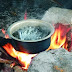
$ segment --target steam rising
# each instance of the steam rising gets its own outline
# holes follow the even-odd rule
[[[43,27],[37,26],[36,27],[32,26],[27,26],[29,27],[25,27],[21,29],[20,29],[12,35],[14,35],[14,36],[22,40],[36,40],[41,39],[45,37],[49,34],[49,30],[48,32],[47,29]]]

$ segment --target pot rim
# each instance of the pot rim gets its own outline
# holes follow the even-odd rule
[[[14,39],[18,41],[25,42],[36,42],[45,40],[49,38],[49,36],[50,38],[53,33],[54,33],[54,29],[53,25],[45,21],[36,19],[26,19],[28,20],[24,20],[18,21],[9,26],[9,28],[7,30],[9,37]],[[11,29],[13,25],[23,23],[27,21],[27,22],[32,21],[37,21],[41,23],[43,22],[50,25],[51,28],[49,29],[52,29],[50,33],[50,34],[45,37],[41,39],[35,40],[21,40],[15,37],[10,33],[10,29]]]

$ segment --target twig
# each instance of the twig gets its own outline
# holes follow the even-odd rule
[[[8,58],[8,55],[0,46],[0,51],[2,51]]]
[[[0,58],[0,63],[2,63],[11,64],[12,62],[12,61]]]
[[[54,2],[61,6],[64,6],[56,0],[53,0]]]

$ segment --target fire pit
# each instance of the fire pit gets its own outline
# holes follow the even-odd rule
[[[25,20],[17,22],[12,25],[8,28],[8,32],[9,36],[13,39],[16,45],[17,46],[19,46],[16,48],[20,48],[17,50],[22,51],[28,53],[35,53],[33,54],[38,53],[45,50],[50,46],[50,42],[51,36],[54,32],[54,29],[52,25],[47,23],[48,22],[46,22],[39,20],[33,19],[29,19],[31,20]]]
[[[71,11],[65,10],[63,9],[63,6],[64,8],[68,8],[71,4],[67,4],[68,2],[67,1],[61,1],[62,3],[59,3],[59,1],[55,0],[52,1],[52,0],[47,0],[45,1],[45,0],[43,0],[41,1],[41,0],[31,0],[29,1],[29,0],[12,0],[11,1],[9,0],[5,2],[5,1],[3,1],[3,0],[1,1],[1,5],[0,6],[1,6],[1,8],[0,11],[3,11],[0,14],[1,21],[0,21],[1,23],[0,23],[1,25],[0,25],[0,28],[1,28],[0,30],[2,29],[4,32],[3,32],[4,34],[2,34],[2,38],[0,38],[0,44],[2,44],[0,47],[0,72],[25,72],[26,69],[26,72],[28,71],[32,72],[34,69],[31,71],[30,68],[34,68],[35,67],[36,68],[36,65],[37,65],[37,69],[40,69],[40,71],[39,72],[41,71],[42,72],[44,68],[44,72],[46,72],[46,69],[47,69],[47,72],[49,71],[51,71],[51,69],[54,69],[52,70],[54,72],[55,69],[56,71],[61,71],[61,72],[64,71],[63,69],[64,67],[63,66],[65,64],[65,66],[66,66],[65,69],[67,69],[67,70],[64,70],[68,72],[72,72],[72,70],[70,71],[72,62],[71,62],[71,57],[69,57],[70,55],[72,55],[72,54],[70,54],[69,52],[66,54],[67,51],[66,50],[68,50],[68,51],[72,51],[72,34],[71,34],[72,33],[72,29],[71,29],[72,27],[71,27],[72,26],[71,18],[72,18],[72,12]],[[43,42],[42,43],[45,42],[46,40],[49,39],[49,41],[46,42],[49,42],[49,43],[47,43],[47,45],[50,43],[50,37],[44,40],[43,39],[47,37],[47,35],[45,36],[40,37],[41,34],[40,34],[41,33],[38,29],[40,28],[38,26],[36,30],[37,30],[37,32],[33,33],[36,34],[35,36],[31,32],[30,28],[32,28],[32,30],[34,30],[34,27],[33,26],[27,26],[27,27],[24,27],[24,29],[27,29],[26,32],[29,30],[31,34],[28,35],[28,37],[27,37],[27,34],[25,35],[25,32],[23,33],[23,30],[19,30],[17,34],[19,34],[19,37],[16,37],[16,35],[14,34],[16,32],[17,29],[16,28],[14,30],[12,29],[12,31],[11,32],[13,32],[13,33],[9,33],[10,35],[8,36],[7,34],[6,31],[3,30],[2,28],[4,28],[5,30],[7,30],[7,29],[9,26],[10,25],[18,21],[23,20],[25,19],[26,20],[26,19],[41,19],[49,22],[47,24],[50,23],[50,24],[53,24],[55,28],[55,31],[54,34],[51,36],[51,43],[50,46],[48,47],[48,49],[47,48],[38,52],[37,50],[38,50],[38,47],[42,47],[44,44],[43,45],[41,44],[40,46],[39,44],[36,45],[38,46],[37,48],[33,46],[37,43]],[[30,52],[30,50],[29,49],[27,49],[27,47],[25,49],[24,46],[22,46],[22,43],[24,44],[25,43],[25,44],[28,44],[28,48],[30,44],[32,48],[31,48],[31,50],[35,48],[35,52]],[[60,65],[60,66],[56,65],[57,63],[60,63],[61,64],[61,60],[63,62],[63,65]],[[51,10],[49,8],[53,6],[55,7],[56,6],[56,7],[61,7],[61,8],[56,8],[55,10],[54,8],[51,8]],[[52,64],[54,64],[54,66],[53,67],[51,67],[51,69],[49,69],[50,68],[50,65],[49,64],[53,63]],[[40,57],[38,59],[36,55],[39,56],[36,54],[35,53],[39,53]],[[45,14],[45,16],[43,17],[44,14],[47,9],[49,9],[47,12],[47,14]],[[36,65],[32,65],[33,62],[36,61]],[[33,57],[37,58],[37,61],[33,59]],[[6,38],[9,38],[9,36],[11,37],[11,39],[6,39]],[[14,43],[16,45],[16,47],[13,46]],[[65,6],[65,2],[66,2],[67,7]],[[65,50],[65,53],[64,53],[64,49],[63,48],[67,49]],[[48,64],[49,65],[49,67],[47,65],[44,65],[44,64]],[[65,25],[65,23],[69,24],[69,25]],[[21,37],[22,35],[25,35],[24,37]],[[2,40],[5,35],[5,37],[4,40]],[[35,36],[38,36],[38,38],[35,38]],[[39,53],[39,52],[44,51],[45,52]],[[59,54],[59,58],[56,58],[56,57],[58,57],[58,54]],[[51,63],[48,63],[46,61],[51,62]],[[29,54],[29,53],[34,53],[34,54]],[[66,54],[66,59],[64,55]],[[53,57],[55,58],[55,63]],[[68,63],[70,62],[70,64],[66,65]],[[20,35],[22,31],[22,35]],[[62,48],[62,49],[58,49],[58,48]],[[44,51],[45,50],[47,49],[47,51]],[[64,11],[61,11],[61,9]],[[48,34],[48,37],[50,33]],[[55,49],[55,50],[52,50],[52,49]],[[42,58],[41,61],[40,58]],[[69,68],[66,68],[66,67],[69,67]],[[35,71],[38,71],[35,69]],[[69,56],[67,55],[70,54]],[[58,6],[59,4],[60,6]],[[71,24],[69,24],[70,22]],[[55,23],[56,25],[54,25]],[[22,25],[21,27],[23,27]],[[45,27],[47,27],[46,25]],[[42,29],[41,31],[43,31]],[[45,33],[45,31],[43,33]],[[39,34],[38,32],[40,32]],[[36,33],[38,33],[37,35]],[[6,43],[5,41],[7,41]],[[5,44],[3,44],[4,42]],[[52,54],[50,54],[52,52]],[[63,58],[61,58],[63,56]],[[41,62],[43,63],[41,64]],[[40,66],[38,64],[40,64]],[[72,0],[69,1],[71,3],[70,1]],[[64,5],[63,2],[64,2]],[[44,22],[45,25],[45,22]],[[19,27],[20,27],[20,24]],[[49,30],[48,30],[49,33]],[[0,33],[1,36],[1,33]],[[11,42],[12,42],[12,45]],[[45,47],[46,47],[46,44]],[[70,66],[67,65],[70,65]],[[63,53],[62,52],[63,51]],[[46,54],[46,56],[45,55]],[[30,67],[29,66],[30,65]],[[43,66],[43,68],[42,67]]]

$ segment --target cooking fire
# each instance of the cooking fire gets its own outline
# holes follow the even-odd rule
[[[71,28],[66,25],[61,24],[63,23],[59,23],[54,26],[55,27],[55,31],[53,35],[51,37],[51,43],[49,47],[46,51],[48,51],[50,49],[55,49],[62,48],[60,47],[67,49],[65,50],[71,51],[71,49],[67,47],[70,47],[71,46],[68,46],[68,42],[67,33],[70,32]],[[19,63],[23,69],[28,69],[28,68],[33,57],[34,57],[38,54],[33,54],[25,53],[15,50],[15,48],[11,45],[13,44],[8,43],[6,44],[3,46],[2,46],[6,51],[9,55],[17,60],[18,60]],[[2,29],[3,34],[6,35],[6,33],[4,29]],[[9,36],[8,37],[5,36],[7,39]]]
[[[65,49],[69,52],[72,52],[72,32],[71,34],[72,28],[70,24],[68,24],[60,23],[52,24],[54,25],[48,24],[46,23],[41,20],[31,19],[33,20],[27,20],[27,11],[25,11],[24,20],[22,21],[17,22],[13,24],[13,25],[8,28],[8,32],[7,34],[6,30],[2,29],[1,30],[4,35],[5,38],[1,37],[0,40],[1,38],[0,45],[0,51],[5,54],[6,58],[5,56],[5,60],[3,56],[0,60],[0,63],[6,63],[10,64],[11,69],[12,68],[16,66],[19,66],[22,70],[27,71],[31,63],[33,58],[35,57],[40,53],[44,51],[44,52],[47,51],[47,52],[55,49],[55,50],[60,48],[64,48]],[[65,71],[61,68],[57,66],[54,66],[54,70],[55,69],[59,71],[62,72]],[[12,41],[14,42],[11,42]],[[62,58],[61,59],[62,61]]]
[[[33,54],[23,53],[15,50],[13,46],[11,44],[7,43],[7,44],[2,47],[7,51],[7,52],[9,55],[17,59],[18,59],[19,62],[24,69],[28,69],[29,64],[30,64],[32,56],[33,57],[37,55],[35,54]]]

